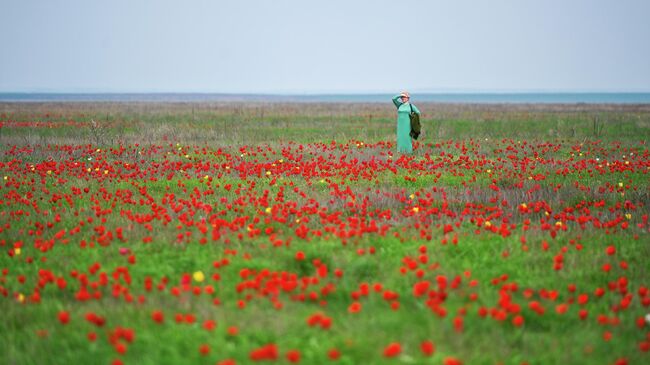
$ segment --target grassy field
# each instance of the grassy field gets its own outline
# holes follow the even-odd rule
[[[411,155],[398,155],[395,145],[395,111],[391,104],[167,103],[0,103],[0,248],[1,362],[9,364],[244,364],[262,362],[318,364],[540,364],[647,363],[650,346],[650,207],[650,105],[481,105],[421,104],[424,132]]]

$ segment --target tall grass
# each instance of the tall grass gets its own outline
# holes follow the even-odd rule
[[[89,140],[97,144],[115,145],[121,143],[162,144],[173,141],[197,144],[257,144],[284,141],[321,142],[356,140],[368,141],[393,140],[395,132],[395,109],[390,103],[250,103],[106,103],[0,103],[0,116],[6,127],[0,129],[0,142],[7,144],[62,143]],[[541,104],[529,105],[449,104],[424,103],[418,104],[423,113],[423,133],[421,141],[434,142],[441,139],[476,138],[516,138],[534,140],[559,140],[602,139],[606,140],[647,139],[650,134],[650,105],[547,105]],[[69,121],[83,123],[82,127],[63,126],[49,129],[11,128],[12,122],[37,122],[59,123]]]

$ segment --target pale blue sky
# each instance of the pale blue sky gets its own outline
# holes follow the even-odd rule
[[[157,0],[1,0],[0,5],[0,91],[292,93],[347,93],[390,92],[402,90],[423,91],[650,91],[650,0],[528,0],[366,1],[250,0],[214,1],[202,0],[167,1]]]

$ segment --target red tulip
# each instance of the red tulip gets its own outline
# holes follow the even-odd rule
[[[300,352],[297,350],[288,350],[286,354],[287,361],[288,361],[291,363],[299,363],[300,361]]]
[[[160,323],[162,323],[164,320],[164,315],[162,312],[162,311],[157,310],[153,312],[152,313],[152,318],[155,322]]]
[[[421,342],[420,347],[422,353],[426,356],[432,356],[435,351],[435,347],[433,343],[433,342],[426,340]]]
[[[396,342],[393,342],[386,346],[383,351],[383,355],[386,357],[393,357],[397,356],[401,353],[402,349],[400,344]]]
[[[58,313],[58,320],[59,320],[61,324],[65,325],[70,321],[70,317],[69,312],[63,311],[62,311]]]
[[[210,346],[207,344],[201,344],[199,348],[199,353],[203,356],[207,356],[210,352]]]

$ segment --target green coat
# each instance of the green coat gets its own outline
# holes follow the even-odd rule
[[[420,111],[415,105],[410,104],[410,102],[402,103],[400,99],[400,94],[392,98],[393,103],[397,108],[398,115],[397,120],[397,151],[403,153],[412,153],[412,146],[410,134],[411,127],[410,126],[410,120],[409,115],[411,111],[411,105],[413,106],[413,111],[419,115]]]

